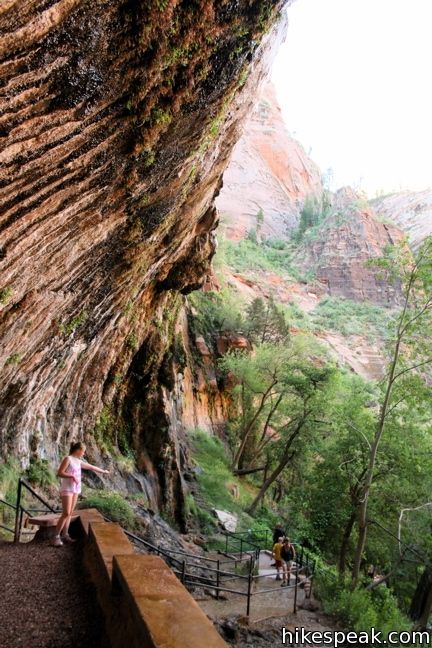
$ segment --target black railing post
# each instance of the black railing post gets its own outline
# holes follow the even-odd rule
[[[243,538],[240,538],[240,560],[242,560],[243,550]]]
[[[21,502],[22,486],[21,479],[19,479],[18,482],[17,494],[16,509],[15,521],[14,540],[15,543],[19,542],[20,536],[20,514]]]
[[[247,599],[247,609],[246,616],[248,616],[249,618],[250,610],[251,595],[252,581],[252,576],[250,573],[248,576],[248,580]]]
[[[219,595],[220,579],[220,560],[218,560],[217,563],[216,582],[217,589],[216,592],[216,596],[217,600],[219,599]]]
[[[293,613],[296,614],[297,612],[297,598],[298,586],[298,582],[299,578],[297,577],[299,576],[298,571],[298,569],[295,575],[295,583],[294,594]]]
[[[228,553],[228,534],[226,534],[226,542],[225,553]]]
[[[183,560],[182,567],[181,577],[181,581],[184,585],[185,580],[186,566],[186,562],[187,561]]]

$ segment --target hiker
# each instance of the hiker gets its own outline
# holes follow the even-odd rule
[[[76,541],[69,536],[69,526],[72,514],[75,508],[77,502],[78,496],[81,492],[81,469],[91,470],[100,474],[109,474],[109,471],[87,463],[81,460],[87,447],[81,442],[73,442],[70,446],[69,455],[62,460],[57,472],[57,476],[61,478],[60,494],[62,505],[62,513],[57,524],[54,537],[51,543],[54,546],[59,547],[63,545],[63,541],[71,543]]]
[[[279,521],[276,525],[276,526],[273,533],[273,545],[277,543],[280,537],[281,538],[282,538],[286,536],[285,530],[283,528],[282,522]]]
[[[282,559],[281,554],[283,545],[282,541],[284,540],[281,536],[273,546],[272,551],[272,558],[274,559],[277,572],[276,579],[277,581],[281,580],[280,570],[282,567],[283,573],[283,579],[285,582],[285,565]]]
[[[281,558],[284,564],[284,579],[282,583],[282,587],[289,585],[291,572],[292,563],[296,556],[295,548],[291,543],[289,538],[285,537],[282,543],[281,554]]]

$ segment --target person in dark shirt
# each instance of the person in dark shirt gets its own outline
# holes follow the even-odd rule
[[[285,529],[284,531],[282,522],[278,522],[275,529],[274,528],[273,537],[273,545],[278,542],[279,537],[280,538],[284,538],[286,535]]]

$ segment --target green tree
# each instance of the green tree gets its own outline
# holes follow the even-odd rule
[[[374,262],[382,271],[388,280],[400,285],[403,299],[401,311],[395,322],[395,326],[389,347],[389,362],[385,380],[382,386],[382,396],[373,439],[370,447],[367,470],[362,485],[362,501],[359,512],[358,527],[358,540],[355,553],[352,573],[353,583],[357,582],[366,541],[368,522],[367,518],[369,498],[374,476],[378,452],[390,415],[410,399],[415,402],[418,397],[419,381],[424,385],[425,373],[432,364],[431,344],[432,338],[432,237],[428,237],[414,260],[405,246],[394,247],[388,250],[386,256]]]
[[[252,342],[256,344],[270,343],[277,344],[284,344],[288,342],[289,338],[289,327],[287,323],[283,311],[275,303],[272,297],[265,301],[260,297],[256,297],[249,305],[246,312],[247,332]]]

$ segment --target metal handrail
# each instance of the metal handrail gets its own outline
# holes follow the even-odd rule
[[[21,504],[23,488],[29,491],[33,497],[34,497],[40,502],[49,510],[54,513],[59,512],[48,503],[43,497],[39,495],[27,481],[19,477],[17,491],[17,499],[15,508],[16,512],[15,518],[14,537],[14,542],[19,542],[20,539],[24,513],[30,516],[34,512],[45,512],[38,509],[27,509]]]

